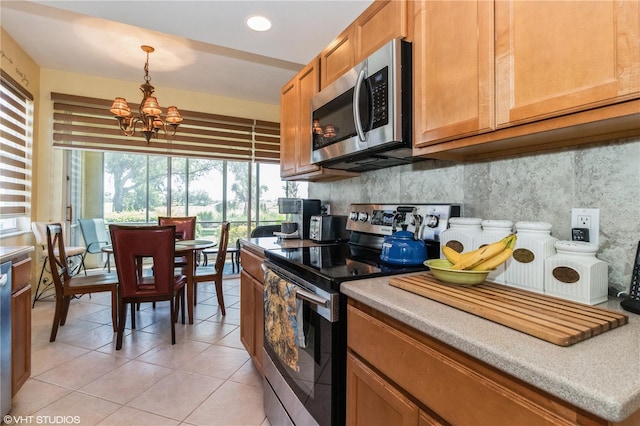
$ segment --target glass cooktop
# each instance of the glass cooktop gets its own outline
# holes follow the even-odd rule
[[[341,282],[345,281],[428,270],[424,265],[412,266],[400,266],[383,263],[380,259],[380,251],[347,243],[340,243],[311,247],[274,249],[265,251],[265,256],[277,265],[287,269],[305,279],[337,291]]]

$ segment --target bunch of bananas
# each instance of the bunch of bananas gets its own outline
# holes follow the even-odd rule
[[[517,238],[515,234],[511,234],[501,240],[481,247],[482,248],[466,253],[460,253],[447,246],[442,247],[443,255],[453,264],[451,270],[464,270],[485,271],[494,269],[506,261],[511,257]]]

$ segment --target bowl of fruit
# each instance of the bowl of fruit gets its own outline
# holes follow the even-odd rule
[[[435,278],[446,283],[462,285],[475,285],[480,284],[485,281],[490,271],[457,270],[452,269],[453,263],[446,259],[431,259],[424,262],[424,264],[428,267]]]
[[[424,262],[436,279],[446,283],[461,285],[475,285],[483,283],[490,272],[510,258],[516,241],[516,235],[512,234],[499,241],[486,245],[476,250],[465,253],[459,253],[449,247],[444,246],[442,251],[446,258],[444,259],[431,259]]]

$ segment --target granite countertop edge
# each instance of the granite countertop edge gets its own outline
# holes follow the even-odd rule
[[[416,329],[534,386],[603,418],[610,421],[622,421],[640,408],[640,375],[624,374],[636,370],[640,357],[637,350],[640,339],[640,316],[629,313],[629,323],[622,326],[568,347],[561,347],[460,310],[389,285],[389,277],[377,278],[346,282],[341,285],[342,293]],[[614,299],[597,306],[619,312],[619,299]]]
[[[260,252],[263,252],[267,250],[293,248],[317,246],[322,244],[306,239],[282,239],[275,237],[241,238],[240,241],[241,246],[248,246]]]
[[[12,259],[12,258],[33,252],[36,249],[32,246],[0,246],[0,263],[3,263]]]

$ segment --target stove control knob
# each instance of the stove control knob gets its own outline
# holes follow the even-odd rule
[[[350,220],[357,221],[358,219],[358,212],[351,212],[349,218]]]
[[[362,222],[366,222],[367,221],[369,217],[368,213],[364,212],[360,212],[359,214],[358,212],[358,220]]]
[[[434,215],[429,215],[426,217],[425,224],[426,226],[430,228],[434,228],[438,226],[439,220],[438,216]]]

